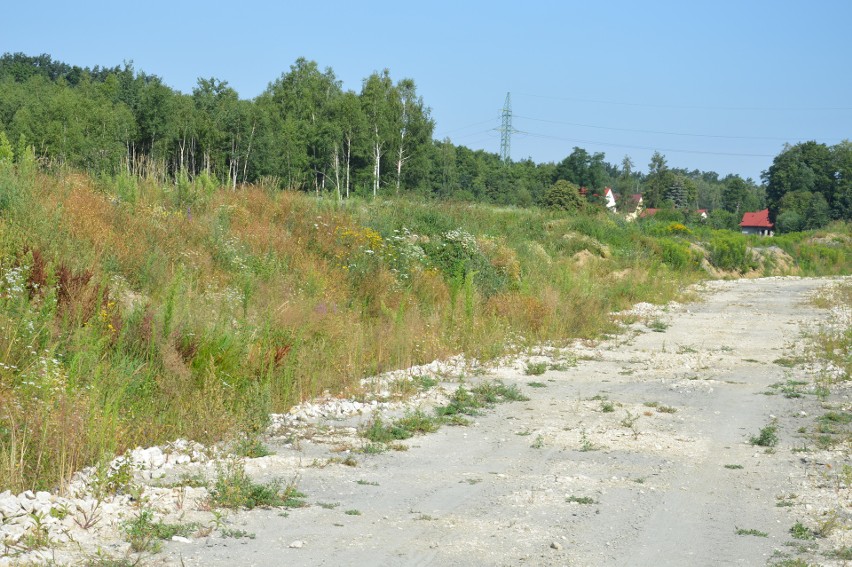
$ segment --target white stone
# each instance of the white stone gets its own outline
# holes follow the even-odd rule
[[[289,546],[289,548],[294,548],[298,549],[303,547],[305,543],[301,540],[297,540],[292,542]]]

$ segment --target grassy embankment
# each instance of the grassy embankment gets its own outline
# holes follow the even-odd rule
[[[28,164],[0,164],[0,489],[50,488],[61,484],[72,471],[140,444],[149,445],[180,437],[214,442],[238,431],[260,431],[269,411],[279,411],[324,391],[357,393],[360,377],[461,352],[484,359],[504,352],[507,346],[596,335],[610,326],[609,313],[639,301],[665,302],[686,284],[704,276],[694,241],[706,239],[711,261],[724,268],[747,267],[746,237],[691,230],[671,223],[639,225],[604,216],[575,216],[539,211],[393,200],[336,202],[291,192],[271,192],[255,186],[228,191],[202,178],[166,186],[128,177],[97,179],[75,174],[44,175]],[[776,240],[799,259],[804,273],[849,272],[849,250],[804,236]]]

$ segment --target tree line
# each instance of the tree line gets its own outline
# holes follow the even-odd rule
[[[559,163],[536,163],[529,159],[504,164],[497,154],[433,139],[435,123],[412,78],[393,80],[387,69],[364,78],[359,92],[344,89],[331,68],[320,69],[316,62],[299,58],[255,99],[245,100],[224,80],[201,77],[188,95],[167,86],[160,77],[137,70],[129,62],[113,67],[83,68],[54,60],[48,55],[5,54],[0,57],[0,141],[20,150],[31,146],[38,157],[50,163],[84,169],[95,174],[127,174],[158,177],[163,182],[182,176],[207,176],[227,185],[253,183],[338,196],[414,193],[422,196],[523,206],[543,205],[547,191],[560,179],[587,190],[593,204],[608,185],[624,197],[642,193],[645,207],[714,211],[713,222],[734,229],[743,212],[769,206],[772,216],[788,229],[808,228],[835,218],[850,218],[849,175],[851,149],[848,141],[831,147],[813,142],[785,147],[759,183],[739,176],[669,167],[662,153],[652,155],[647,174],[638,170],[628,155],[618,165],[607,162],[603,153],[590,153],[578,146]]]

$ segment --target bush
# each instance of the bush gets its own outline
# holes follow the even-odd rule
[[[746,272],[757,267],[748,248],[746,239],[740,235],[731,235],[716,233],[707,245],[710,263],[717,268],[730,271]]]
[[[584,208],[584,203],[577,186],[565,180],[560,179],[544,192],[543,202],[546,207],[554,210],[571,211],[578,211]]]

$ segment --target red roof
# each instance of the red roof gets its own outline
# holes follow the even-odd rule
[[[661,209],[655,208],[646,208],[639,214],[640,218],[645,218],[653,216]]]
[[[773,228],[774,224],[770,222],[768,209],[755,212],[746,212],[739,226],[744,227],[767,228]]]

